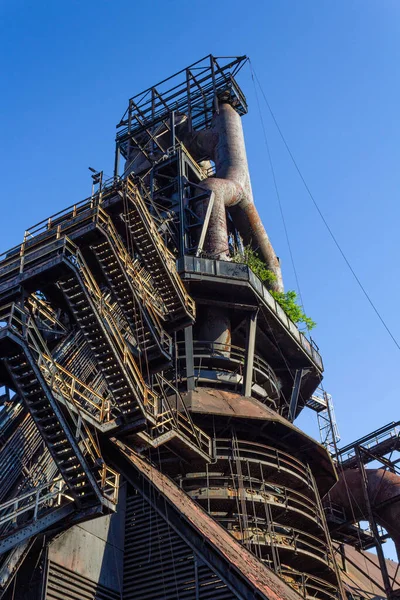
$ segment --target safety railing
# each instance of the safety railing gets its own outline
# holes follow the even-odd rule
[[[193,354],[195,362],[195,369],[200,369],[202,365],[209,365],[210,362],[214,364],[217,369],[222,369],[230,370],[239,368],[241,374],[245,365],[246,353],[245,349],[235,345],[209,341],[194,340],[193,345]],[[274,372],[267,362],[255,353],[254,358],[253,370],[255,375],[254,380],[257,381],[264,379],[269,381],[275,389],[277,397],[279,397],[279,382]],[[177,342],[178,358],[181,359],[185,357],[185,342]]]
[[[356,450],[355,449],[358,445],[368,450],[375,448],[386,442],[399,440],[397,448],[400,450],[400,422],[394,422],[386,426],[368,436],[359,440],[352,446],[348,446],[339,450],[336,458],[339,458],[342,463],[355,458],[356,454]]]
[[[323,562],[333,569],[334,565],[334,561],[328,550],[328,547],[325,542],[318,538],[298,529],[290,527],[283,527],[273,523],[274,531],[263,531],[260,529],[248,529],[243,532],[242,537],[242,543],[261,546],[273,546],[281,548],[283,550],[288,550],[299,553]]]
[[[184,432],[187,437],[204,452],[209,455],[211,454],[211,439],[202,429],[195,425],[183,399],[178,389],[159,372],[155,377],[157,383],[157,387],[165,405],[169,407],[169,411],[173,414],[176,428]],[[175,396],[176,407],[172,407],[172,400],[169,399]]]
[[[283,507],[289,513],[293,510],[292,520],[298,522],[303,518],[314,522],[320,529],[322,525],[322,520],[316,505],[315,500],[287,487],[275,485],[261,484],[260,478],[238,474],[234,472],[230,475],[219,475],[208,474],[206,480],[203,474],[190,474],[181,482],[187,493],[198,501],[214,502],[221,508],[222,502],[243,501],[252,506],[252,511],[258,514],[266,511],[262,506],[268,504],[273,508],[278,508],[280,512]]]
[[[30,295],[28,299],[28,303],[34,316],[37,314],[44,321],[50,323],[52,327],[57,327],[58,332],[65,332],[66,330],[65,326],[57,319],[55,312],[48,303],[41,299],[36,293]]]
[[[310,600],[317,598],[336,600],[343,598],[336,586],[328,583],[324,580],[319,578],[294,569],[283,566],[281,566],[278,571],[280,576],[305,599]],[[267,559],[266,562],[270,568],[274,568],[273,561]]]
[[[49,356],[43,354],[43,358],[47,361],[47,368],[44,374],[47,382],[51,388],[55,387],[60,390],[64,398],[68,400],[71,398],[80,406],[81,410],[93,417],[101,424],[110,421],[111,417],[111,404],[109,400],[102,397],[98,393],[76,377],[60,365],[52,360]]]
[[[3,503],[0,504],[0,530],[3,534],[7,524],[11,524],[18,525],[17,519],[25,514],[29,520],[36,521],[40,516],[41,509],[51,507],[60,506],[63,500],[71,501],[73,500],[67,493],[67,488],[64,481],[61,477],[57,477],[51,481],[36,487]],[[27,516],[26,513],[32,513]]]
[[[28,247],[25,242],[17,247],[17,252],[9,251],[0,263],[0,279],[8,279],[16,275],[21,274],[36,264],[43,264],[46,260],[51,258],[55,255],[63,255],[68,256],[73,248],[70,244],[68,238],[55,238],[37,247]]]
[[[139,294],[145,305],[153,308],[155,312],[163,317],[165,313],[161,297],[153,285],[151,276],[138,260],[131,257],[117,232],[111,218],[99,205],[92,210],[92,218],[104,231],[108,237],[121,262]]]
[[[71,420],[74,425],[77,439],[80,439],[85,449],[86,453],[91,459],[94,465],[102,463],[100,481],[103,481],[103,469],[110,473],[115,473],[103,461],[99,447],[85,421],[83,408],[78,400],[82,395],[82,391],[77,392],[76,379],[63,368],[58,369],[57,364],[52,360],[51,355],[31,315],[24,309],[14,303],[10,303],[0,308],[0,330],[6,327],[15,333],[26,343],[46,381],[54,394],[62,397],[67,401],[66,406]],[[115,487],[118,488],[118,474],[115,474]],[[72,404],[78,414],[78,419],[71,408]],[[85,398],[85,402],[94,404],[90,398]],[[69,382],[65,380],[64,373],[68,374]],[[110,500],[115,503],[114,495]],[[92,395],[97,396],[95,392],[91,390]],[[100,412],[105,410],[104,405]],[[102,494],[106,495],[103,489]]]
[[[299,483],[309,489],[313,490],[313,484],[311,480],[306,466],[299,460],[293,456],[283,451],[276,448],[261,444],[241,440],[237,442],[237,460],[244,461],[248,461],[249,465],[254,464],[263,465],[270,467],[277,472],[284,473],[292,479],[293,478],[294,483],[291,487],[299,488]],[[219,460],[223,459],[230,460],[233,456],[232,440],[228,438],[224,439],[217,439],[216,444],[216,455]]]

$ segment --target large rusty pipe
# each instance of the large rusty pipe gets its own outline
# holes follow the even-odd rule
[[[233,209],[231,213],[236,226],[242,237],[245,244],[252,242],[258,247],[268,268],[276,275],[276,283],[271,287],[282,292],[283,286],[280,264],[255,206],[251,186],[241,117],[231,105],[224,103],[219,106],[219,112],[215,113],[211,129],[195,133],[188,143],[191,152],[196,156],[206,153],[215,163],[216,171],[216,177],[206,179],[201,185],[214,193],[214,203],[207,233],[206,250],[220,260],[225,260],[229,259],[226,209]]]
[[[372,509],[378,524],[385,528],[395,544],[398,558],[400,562],[400,477],[394,473],[380,469],[366,469],[368,492]],[[350,469],[345,471],[340,475],[339,480],[334,486],[326,498],[334,504],[340,505],[344,509],[346,517],[349,521],[353,521],[368,519],[368,509],[364,495],[362,474],[359,469]]]

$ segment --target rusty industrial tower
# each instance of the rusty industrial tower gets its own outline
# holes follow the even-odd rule
[[[253,201],[242,126],[248,104],[235,79],[247,57],[218,59],[209,56],[131,99],[117,129],[114,177],[108,180],[95,171],[92,195],[27,230],[21,244],[0,256],[0,383],[3,387],[0,415],[0,597],[18,600],[135,600],[160,599],[203,600],[312,598],[334,600],[350,594],[344,575],[347,544],[361,548],[377,544],[385,596],[395,597],[395,586],[382,554],[380,525],[399,543],[396,462],[386,456],[399,448],[396,423],[340,452],[337,448],[329,397],[316,391],[322,380],[323,364],[317,347],[302,334],[270,293],[283,290],[280,265]],[[292,424],[305,407],[326,416],[329,443],[321,445]],[[268,289],[240,257],[249,245],[274,275]],[[367,510],[372,531],[362,531],[355,522],[365,516]],[[365,469],[372,456],[382,460],[384,469]],[[354,515],[348,493],[357,494],[358,513]],[[343,475],[335,488],[339,461]]]

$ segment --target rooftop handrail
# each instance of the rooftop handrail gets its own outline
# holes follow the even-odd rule
[[[52,227],[62,218],[70,214],[72,217],[76,216],[83,211],[98,204],[99,191],[97,193],[71,205],[28,228],[25,232],[25,238],[28,240],[38,235],[39,233],[44,232]],[[112,177],[103,182],[102,189],[103,197],[106,190],[108,192],[115,188],[115,192],[120,187],[118,183],[119,181]]]

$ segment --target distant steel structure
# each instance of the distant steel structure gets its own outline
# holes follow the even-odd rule
[[[324,367],[318,350],[291,321],[269,290],[283,291],[280,264],[253,201],[241,120],[247,111],[246,98],[235,80],[247,57],[217,58],[209,56],[132,98],[117,128],[114,176],[109,180],[93,169],[92,195],[27,230],[21,244],[0,256],[0,384],[4,386],[0,416],[0,597],[17,599],[210,599],[343,598],[344,592],[322,501],[338,478],[328,449],[309,437],[292,423],[304,407],[312,407]],[[248,268],[243,251],[250,245],[273,275],[269,288]],[[329,397],[324,395],[324,411],[330,411]],[[333,430],[335,452],[338,432]]]

